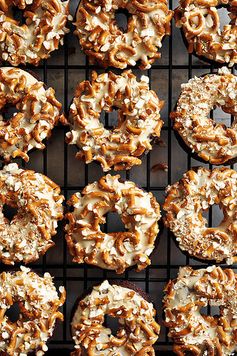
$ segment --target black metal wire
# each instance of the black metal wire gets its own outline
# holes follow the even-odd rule
[[[68,256],[66,243],[64,240],[63,253],[63,263],[50,263],[47,258],[47,253],[38,264],[31,266],[38,272],[44,272],[49,269],[52,274],[58,270],[61,271],[61,275],[54,280],[64,285],[67,291],[67,295],[70,295],[69,283],[75,283],[82,285],[85,291],[91,283],[97,284],[101,282],[110,275],[107,271],[103,271],[100,277],[91,277],[90,274],[95,268],[86,264],[82,265],[73,264]],[[162,283],[165,285],[172,276],[172,272],[177,270],[181,265],[176,263],[172,263],[171,259],[172,237],[168,231],[167,236],[167,246],[166,251],[160,251],[161,254],[166,254],[167,264],[159,264],[155,260],[144,272],[134,274],[132,270],[128,270],[121,276],[112,275],[114,280],[126,280],[143,285],[146,292],[150,294],[150,288],[152,283]],[[214,67],[204,63],[193,64],[193,60],[192,55],[189,55],[188,64],[173,64],[173,36],[171,35],[169,39],[168,51],[169,55],[168,64],[159,64],[158,60],[147,73],[151,83],[153,76],[153,70],[168,71],[168,98],[168,112],[172,111],[173,107],[172,99],[173,95],[173,72],[181,70],[186,70],[190,79],[193,75],[193,71],[197,69],[206,69],[206,72],[213,71]],[[64,64],[59,64],[46,61],[37,68],[42,70],[44,82],[47,83],[49,70],[62,70],[64,74],[64,110],[67,111],[69,104],[68,100],[69,90],[69,70],[83,70],[85,74],[85,79],[90,79],[91,70],[101,70],[101,67],[94,65],[90,65],[87,58],[84,64],[77,65],[69,63],[69,41],[70,37],[67,35],[64,42]],[[61,340],[50,340],[48,355],[54,355],[57,351],[57,355],[67,355],[73,347],[73,342],[68,331],[68,326],[70,322],[69,313],[71,306],[66,302],[63,308],[64,316],[64,321]],[[68,146],[65,142],[64,147],[64,162],[62,162],[64,174],[63,182],[61,188],[66,200],[75,191],[80,191],[85,187],[80,185],[69,185],[68,178]],[[172,137],[173,131],[171,121],[168,119],[168,125],[164,126],[162,130],[168,134],[168,164],[167,183],[172,184]],[[151,185],[151,159],[149,153],[144,160],[146,159],[146,185],[142,187],[148,191],[165,193],[166,186],[157,186]],[[171,355],[171,344],[166,331],[165,339],[157,342],[156,349],[164,351],[159,351],[159,355],[165,354]],[[43,153],[43,172],[47,175],[49,165],[47,143],[46,148]],[[89,184],[89,177],[88,164],[84,166],[85,185]],[[153,277],[152,271],[162,271],[167,272],[161,277]],[[191,155],[187,153],[187,169],[191,168],[192,162]],[[56,132],[64,130],[65,135],[68,129],[62,126],[55,127]],[[74,277],[69,275],[71,270],[78,270],[78,275]],[[11,267],[1,265],[1,270],[6,270]],[[157,293],[156,300],[161,300],[163,296]],[[130,179],[130,172],[126,171],[126,179]],[[210,210],[209,219],[210,224],[212,221],[212,213]],[[161,319],[162,310],[156,310],[160,316],[159,321]],[[28,65],[27,69],[35,70],[35,67]],[[173,1],[169,0],[170,8],[173,8]],[[201,267],[206,268],[209,263],[203,264],[202,262]],[[106,125],[108,125],[108,115],[105,116]],[[190,258],[186,257],[186,264],[189,264]],[[235,264],[232,268],[237,268]]]

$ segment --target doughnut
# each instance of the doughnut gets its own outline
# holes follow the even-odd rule
[[[160,327],[155,319],[155,310],[152,303],[148,302],[146,298],[145,293],[129,282],[116,284],[110,284],[107,280],[98,286],[94,286],[90,293],[89,293],[77,303],[71,325],[73,337],[75,344],[75,351],[71,353],[71,356],[90,355],[90,356],[97,355],[105,356],[109,355],[140,356],[155,356],[155,352],[152,346],[157,340],[159,335]],[[111,330],[104,325],[105,315],[118,319],[119,328],[115,336]]]
[[[71,131],[67,133],[67,142],[70,144],[76,144],[81,150],[77,153],[76,157],[80,159],[84,159],[87,164],[93,161],[98,161],[105,172],[114,167],[115,170],[129,169],[134,165],[140,165],[141,161],[138,157],[144,153],[152,149],[151,142],[152,138],[156,137],[160,137],[160,133],[163,122],[160,117],[160,111],[163,106],[164,102],[159,100],[155,92],[149,89],[149,78],[143,75],[139,83],[131,71],[125,71],[121,75],[117,75],[111,72],[98,75],[93,71],[91,82],[87,81],[80,83],[77,87],[73,101],[70,107],[69,120]],[[115,106],[118,110],[118,126],[111,130],[107,129],[100,120],[100,115],[103,110],[106,112],[112,112]]]
[[[0,0],[0,56],[2,60],[7,61],[14,66],[29,63],[33,65],[38,65],[40,60],[48,58],[51,52],[59,48],[59,44],[63,44],[63,37],[69,30],[65,27],[68,18],[71,19],[68,8],[68,1],[54,0]],[[23,12],[24,22],[22,25],[19,21],[14,19],[14,6]]]
[[[157,235],[159,230],[158,221],[160,218],[160,208],[158,203],[152,193],[143,191],[130,181],[120,182],[120,175],[112,176],[108,174],[97,181],[86,186],[81,193],[74,193],[67,203],[72,211],[67,214],[68,224],[65,226],[67,243],[74,262],[81,263],[85,262],[105,269],[114,270],[118,273],[123,273],[126,268],[130,266],[137,265],[137,270],[139,271],[145,268],[150,264],[150,260],[148,256],[152,253]],[[100,225],[106,222],[106,214],[111,211],[118,213],[127,231],[106,233],[102,231]]]
[[[235,119],[230,127],[227,127],[223,124],[217,123],[209,116],[212,109],[218,106],[225,112],[233,115],[236,120],[237,116],[237,77],[229,72],[227,68],[223,68],[216,74],[208,74],[200,78],[196,77],[190,79],[188,83],[182,85],[181,95],[178,100],[176,111],[171,113],[171,118],[174,122],[174,128],[188,147],[202,159],[216,165],[224,163],[237,158],[237,133]]]
[[[201,167],[196,170],[192,169],[185,173],[180,181],[167,188],[167,194],[163,208],[166,213],[165,220],[165,225],[172,231],[175,236],[180,248],[196,258],[208,260],[226,261],[229,265],[237,261],[237,248],[236,244],[237,224],[237,171],[224,167],[211,170]],[[202,216],[204,211],[214,204],[218,204],[223,213],[224,218],[218,227],[207,227],[209,222]]]
[[[186,267],[180,268],[177,279],[170,281],[165,290],[166,294],[164,299],[165,323],[169,330],[169,335],[174,342],[173,351],[180,356],[190,355],[199,356],[203,355],[212,356],[227,356],[234,355],[237,350],[237,281],[237,276],[232,269],[223,269],[220,267],[210,266],[205,269],[194,270],[190,267]],[[219,307],[219,315],[212,316],[203,314],[201,309],[208,306],[214,306]]]
[[[175,10],[175,21],[177,27],[181,28],[188,48],[189,53],[194,53],[199,56],[205,57],[209,60],[221,63],[228,63],[228,65],[232,66],[237,63],[237,29],[236,22],[237,18],[236,5],[236,0],[179,0],[179,5]],[[228,9],[230,20],[230,22],[221,29],[220,20],[218,10],[219,7],[224,7]]]
[[[18,68],[6,67],[0,68],[0,108],[1,112],[0,117],[0,154],[6,162],[13,158],[20,157],[26,161],[30,161],[27,152],[33,148],[44,150],[45,146],[42,142],[45,138],[49,137],[53,128],[60,119],[60,112],[62,105],[56,100],[54,89],[50,87],[46,90],[43,82],[39,81],[29,73]],[[9,120],[4,120],[3,111],[9,105],[15,107],[16,111]]]
[[[6,355],[13,356],[17,355],[21,356],[33,353],[38,356],[42,356],[46,352],[48,348],[46,344],[47,340],[51,337],[57,320],[63,320],[63,314],[57,310],[65,303],[65,297],[66,293],[64,287],[59,287],[60,297],[57,292],[50,274],[46,272],[42,278],[28,268],[21,266],[19,271],[7,272],[2,272],[0,276],[0,349],[1,355]],[[12,322],[6,314],[7,310],[16,302],[19,307],[19,316],[17,322]]]
[[[60,188],[47,177],[42,174],[29,170],[24,170],[18,167],[17,163],[11,163],[0,170],[0,259],[3,263],[12,265],[16,262],[30,263],[36,260],[48,250],[54,243],[51,239],[56,233],[57,221],[63,219],[63,211],[62,202],[64,198],[60,193]],[[5,204],[10,207],[17,209],[17,212],[11,221],[4,216],[3,210]]]
[[[75,33],[78,37],[82,48],[89,57],[92,62],[96,62],[105,67],[111,66],[123,69],[129,66],[134,66],[138,63],[140,69],[149,69],[154,61],[162,55],[158,51],[162,46],[161,42],[164,36],[170,34],[170,24],[173,14],[168,8],[168,4],[167,0],[105,0],[101,1],[93,0],[82,0],[77,11],[75,24],[76,28]],[[129,14],[127,29],[124,33],[118,26],[116,20],[116,12],[120,9],[126,10]]]

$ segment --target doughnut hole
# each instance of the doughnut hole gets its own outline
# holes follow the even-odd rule
[[[113,129],[118,127],[119,121],[119,111],[118,113],[119,108],[118,107],[112,106],[111,111],[102,110],[100,114],[100,121],[107,130],[113,130]]]
[[[211,218],[211,226],[208,227],[216,227],[220,226],[223,220],[224,220],[224,216],[223,211],[220,207],[219,205],[213,205],[211,208],[212,215]]]
[[[220,106],[215,106],[211,112],[210,111],[210,116],[214,121],[217,126],[217,124],[224,125],[229,128],[234,126],[234,119],[232,123],[231,116],[228,112],[227,112]],[[236,118],[237,120],[237,117]]]
[[[209,208],[206,209],[202,211],[202,215],[205,220],[206,218],[207,224],[207,228],[217,228],[221,226],[221,225],[225,220],[225,216],[222,208],[217,204],[213,204],[215,205],[210,205]]]
[[[16,215],[17,215],[18,211],[17,207],[12,204],[11,205],[7,204],[4,204],[3,207],[2,212],[5,218],[10,222],[13,220]]]
[[[13,220],[17,220],[20,219],[19,209],[18,202],[19,204],[19,199],[16,193],[14,194],[7,194],[1,201],[2,205],[1,206],[1,211],[3,215],[7,220],[7,221],[9,224],[13,222]]]
[[[2,119],[5,123],[6,122],[10,121],[16,114],[20,112],[20,110],[14,105],[10,103],[8,103],[1,109],[1,113]]]
[[[206,316],[211,316],[211,309],[209,305],[208,306],[202,307],[199,309],[200,314],[205,317]]]
[[[118,107],[113,106],[112,109],[113,110],[106,115],[105,113],[105,128],[110,129],[117,128],[119,124],[119,116]]]
[[[205,307],[201,307],[201,309],[199,309],[200,314],[204,316],[219,316],[220,312],[220,310],[218,306],[212,306],[209,304]]]
[[[219,318],[220,316],[220,307],[218,306],[211,305],[211,301],[208,301],[208,305],[205,307],[201,307],[199,310],[200,314],[205,318],[206,317],[215,317]]]
[[[219,205],[215,204],[210,206],[205,210],[203,210],[202,214],[203,218],[205,218],[208,223],[208,227],[211,228],[219,227],[223,221],[224,219],[224,215],[223,211]]]
[[[102,110],[100,114],[100,121],[104,126],[104,128],[108,130],[112,130],[118,128],[119,124],[119,118],[122,119],[122,113],[120,109],[119,111],[119,108],[115,106],[111,106],[111,111]],[[124,120],[126,119],[124,116]]]
[[[106,219],[106,226],[104,226],[104,231],[105,229],[107,233],[120,232],[125,232],[126,230],[119,214],[115,212],[108,212],[105,217]]]
[[[125,227],[120,214],[119,215],[115,208],[111,206],[109,210],[108,210],[104,213],[105,214],[101,213],[101,221],[103,220],[100,225],[100,230],[104,233],[110,234],[111,235],[115,235],[120,232],[124,232],[127,231]]]
[[[21,9],[16,6],[12,6],[11,11],[10,9],[10,14],[11,18],[13,18],[16,22],[17,20],[17,22],[19,26],[24,26],[22,25],[26,24],[26,17],[24,17],[24,14],[25,10]]]
[[[123,9],[119,8],[115,13],[115,17],[116,23],[119,29],[124,33],[126,33],[128,31],[128,27],[129,19],[131,18],[131,14],[129,13],[127,9]]]
[[[105,315],[105,320],[104,325],[110,329],[114,337],[115,336],[116,336],[119,331],[119,330],[122,326],[119,321],[119,319],[110,315]]]
[[[10,307],[11,308],[8,308],[5,314],[12,323],[13,323],[17,322],[20,318],[20,314],[21,312],[20,307],[18,302],[14,302]]]

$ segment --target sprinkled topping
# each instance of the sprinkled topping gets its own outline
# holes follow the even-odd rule
[[[1,0],[0,7],[0,55],[2,59],[9,62],[14,66],[29,63],[37,66],[41,59],[45,59],[49,57],[50,53],[59,47],[63,40],[63,36],[69,31],[65,26],[69,16],[68,5],[68,1],[54,0],[15,0],[11,1],[5,0]],[[24,11],[23,15],[25,19],[25,24],[22,25],[12,17],[12,7],[15,6]]]
[[[229,72],[227,68],[223,68],[216,74],[208,74],[199,78],[195,77],[187,83],[182,85],[182,91],[178,101],[176,111],[171,113],[171,117],[174,121],[174,128],[179,134],[187,145],[204,160],[214,164],[221,164],[237,157],[237,133],[236,129],[237,109],[237,77]],[[224,111],[234,116],[233,124],[228,128],[222,124],[217,124],[214,120],[210,118],[210,111],[216,106],[220,107]]]
[[[182,28],[188,44],[188,48],[189,52],[196,52],[196,54],[221,63],[227,63],[232,66],[237,62],[237,46],[236,23],[237,19],[236,12],[236,5],[235,0],[214,0],[210,1],[194,0],[190,1],[180,0],[179,5],[175,10],[175,15],[176,25]],[[223,26],[223,29],[220,28],[220,20],[218,12],[218,7],[227,7],[229,12],[230,23]]]
[[[79,263],[85,262],[91,264],[107,269],[116,270],[117,273],[123,273],[126,268],[133,265],[137,265],[137,269],[141,270],[151,263],[148,256],[152,253],[156,237],[159,231],[157,223],[160,217],[160,210],[159,205],[152,193],[148,193],[140,189],[131,181],[119,182],[119,176],[108,175],[85,187],[81,194],[76,192],[67,203],[74,208],[73,212],[66,215],[70,223],[65,228],[67,233],[66,237],[69,249],[73,257],[73,261]],[[120,216],[128,232],[106,233],[102,232],[100,225],[105,223],[105,215],[110,211],[116,211]]]
[[[150,68],[155,59],[161,57],[158,51],[161,46],[161,42],[164,36],[170,34],[170,22],[174,13],[168,9],[166,0],[131,0],[104,0],[102,4],[96,0],[82,0],[79,5],[76,17],[76,33],[80,39],[80,43],[84,51],[92,60],[100,63],[104,66],[112,66],[123,69],[130,65],[135,66],[136,62],[140,61],[140,69],[146,69]],[[117,25],[115,16],[116,10],[123,8],[127,10],[131,15],[128,20],[127,31],[123,32]]]
[[[72,332],[74,336],[75,346],[76,351],[71,355],[86,354],[89,350],[91,356],[104,354],[104,356],[115,355],[131,356],[134,355],[154,355],[154,350],[152,346],[157,340],[159,335],[160,327],[155,320],[155,311],[152,304],[148,302],[137,292],[132,289],[126,288],[121,285],[111,285],[108,281],[104,281],[102,284],[93,288],[91,293],[80,301],[74,314],[72,321]],[[103,326],[105,314],[118,319],[120,327],[116,335],[112,335],[112,330]],[[129,282],[126,287],[130,286]]]
[[[180,268],[177,279],[169,282],[165,290],[166,294],[164,299],[165,319],[166,326],[169,326],[169,335],[174,341],[174,351],[179,355],[193,354],[194,355],[220,355],[227,356],[234,355],[237,350],[236,337],[237,303],[237,275],[230,269],[223,269],[220,267],[213,266],[206,269],[193,270],[191,267]],[[209,306],[219,306],[219,315],[212,316],[203,315],[200,309]]]
[[[184,174],[183,178],[178,182],[167,188],[167,196],[163,207],[166,212],[165,223],[175,235],[181,249],[198,258],[220,262],[225,260],[230,264],[237,261],[236,235],[237,229],[237,172],[228,168],[217,168],[212,171],[201,167],[196,170],[191,170]],[[224,219],[217,228],[207,227],[207,220],[202,216],[202,212],[214,204],[218,204],[223,211]]]
[[[21,268],[21,271],[13,272],[4,272],[0,274],[0,306],[1,312],[0,335],[0,352],[9,355],[26,355],[36,350],[36,355],[41,354],[42,356],[47,349],[46,343],[48,339],[52,335],[55,325],[56,319],[63,320],[63,315],[57,309],[64,304],[66,293],[62,286],[61,296],[59,297],[50,275],[47,279],[40,277],[29,269]],[[14,303],[18,303],[20,312],[18,319],[15,323],[11,322],[5,313]]]
[[[63,209],[62,204],[63,198],[60,194],[60,188],[47,177],[43,175],[30,170],[24,170],[19,168],[15,162],[4,167],[0,172],[0,182],[1,186],[0,203],[0,259],[3,263],[10,264],[17,262],[21,262],[28,263],[36,260],[48,250],[54,243],[50,238],[56,234],[57,221],[63,218]],[[17,209],[17,213],[10,222],[4,215],[2,211],[4,204],[6,204]],[[21,267],[22,272],[29,273],[29,268]]]
[[[163,124],[159,112],[163,106],[163,102],[159,100],[155,92],[149,89],[147,78],[144,75],[139,83],[131,71],[125,71],[121,75],[117,75],[111,72],[98,75],[94,72],[92,82],[84,81],[78,85],[70,110],[69,119],[71,130],[67,135],[67,140],[69,144],[77,144],[82,150],[76,154],[78,158],[83,158],[88,164],[94,160],[99,162],[105,172],[114,167],[114,170],[129,169],[134,165],[140,165],[141,161],[138,157],[147,151],[152,150],[151,141],[153,137],[159,137],[161,128]],[[110,112],[114,106],[118,108],[118,126],[112,130],[106,129],[100,121],[100,115],[103,110]]]
[[[30,160],[26,153],[33,148],[42,149],[46,146],[41,142],[50,135],[53,128],[57,123],[60,117],[61,104],[56,100],[53,88],[44,89],[44,83],[39,81],[29,73],[17,68],[5,67],[0,69],[0,107],[2,108],[9,103],[15,105],[17,112],[13,114],[10,120],[4,121],[3,115],[0,115],[0,155],[8,162],[11,158],[20,157],[26,161]]]

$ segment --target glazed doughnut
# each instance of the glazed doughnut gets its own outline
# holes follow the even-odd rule
[[[210,60],[222,63],[227,63],[231,66],[237,63],[237,28],[236,23],[237,17],[236,4],[236,0],[180,0],[179,5],[175,10],[175,16],[176,26],[181,28],[186,39],[189,53],[195,52],[198,56],[203,56]],[[229,11],[230,23],[225,25],[221,31],[221,28],[219,15],[217,9],[221,7],[227,7],[228,11]]]
[[[51,239],[56,233],[57,221],[63,219],[63,211],[62,202],[64,198],[60,193],[60,188],[47,177],[39,173],[29,170],[24,170],[19,168],[15,162],[4,167],[0,172],[0,185],[1,189],[0,196],[0,259],[3,263],[12,265],[16,262],[22,262],[27,263],[35,261],[49,249],[54,244]],[[4,203],[18,211],[11,221],[6,218],[3,213]]]
[[[48,349],[46,343],[50,336],[51,338],[57,320],[63,320],[63,314],[57,310],[65,303],[65,297],[66,293],[64,287],[59,287],[61,296],[58,295],[50,274],[46,272],[42,278],[29,269],[22,266],[20,271],[12,272],[4,272],[0,274],[0,351],[2,355],[7,355],[11,356],[20,355],[20,356],[29,354],[33,352],[38,356],[42,356]],[[7,310],[15,303],[18,304],[20,312],[17,322],[12,322],[6,314]]]
[[[48,58],[51,52],[58,48],[61,42],[62,45],[64,34],[70,31],[65,27],[69,16],[68,1],[54,0],[0,0],[0,56],[2,60],[10,62],[14,66],[29,63],[34,65],[38,65],[40,60]],[[17,7],[18,9],[22,10],[25,23],[21,25],[19,21],[15,20],[13,14],[13,7]]]
[[[164,299],[165,319],[166,326],[169,326],[169,336],[173,339],[174,343],[173,351],[179,356],[190,355],[199,356],[203,355],[214,356],[214,355],[227,356],[234,355],[237,349],[237,275],[230,269],[222,269],[221,267],[211,266],[205,269],[194,270],[190,267],[186,267],[180,268],[177,279],[169,282],[166,288],[166,295]],[[219,315],[213,316],[202,314],[201,309],[209,305],[219,307]]]
[[[157,340],[159,335],[160,327],[155,320],[155,310],[152,304],[147,301],[144,292],[129,283],[110,284],[107,280],[98,286],[93,287],[92,291],[82,299],[78,303],[71,323],[73,338],[75,342],[75,350],[70,356],[89,355],[101,355],[105,356],[109,355],[138,356],[154,356],[155,352],[152,346]],[[116,335],[113,335],[111,330],[103,325],[104,321],[106,315],[117,318],[120,326]]]
[[[71,130],[67,135],[67,140],[69,144],[76,144],[82,149],[75,157],[84,159],[87,164],[94,160],[100,163],[104,171],[109,171],[113,166],[115,170],[129,169],[134,165],[140,165],[141,161],[138,157],[142,155],[143,153],[152,149],[151,143],[152,137],[159,137],[163,122],[160,117],[160,110],[163,106],[163,101],[160,101],[154,91],[150,90],[148,84],[149,80],[147,76],[142,76],[139,83],[131,71],[125,71],[121,75],[117,75],[111,72],[98,75],[93,71],[92,82],[86,81],[79,84],[76,90],[75,96],[70,107],[69,119]],[[106,129],[100,121],[100,115],[102,111],[111,112],[114,107],[118,108],[118,126],[111,130]]]
[[[42,142],[45,138],[49,137],[53,128],[60,119],[60,112],[62,105],[55,99],[55,91],[51,87],[46,90],[44,87],[44,83],[39,81],[29,73],[18,68],[2,67],[0,70],[0,110],[4,111],[5,106],[10,105],[16,107],[16,112],[9,120],[5,121],[3,115],[0,114],[0,155],[8,162],[11,158],[20,157],[26,161],[30,161],[27,152],[33,148],[44,150],[45,146]]]
[[[118,273],[123,273],[126,268],[130,266],[137,265],[137,270],[140,271],[150,264],[150,260],[148,256],[152,253],[159,228],[157,223],[160,218],[160,207],[152,193],[148,193],[139,188],[131,181],[119,182],[120,175],[113,176],[107,174],[98,181],[88,185],[83,189],[82,194],[76,192],[67,203],[74,210],[66,215],[69,222],[66,226],[66,238],[70,253],[72,254],[74,262],[81,263],[85,262],[106,269],[114,270]],[[100,224],[104,224],[106,220],[105,216],[110,210],[118,213],[127,230],[126,232],[118,232],[106,233],[102,232]]]
[[[161,42],[164,36],[170,34],[170,24],[173,14],[168,8],[166,0],[105,0],[101,1],[93,0],[81,0],[76,16],[76,29],[75,33],[79,38],[82,48],[92,61],[100,64],[106,67],[111,66],[123,69],[130,65],[134,67],[138,61],[141,69],[146,69],[150,68],[155,59],[160,57],[159,49],[162,45]],[[128,21],[127,29],[125,33],[119,28],[116,22],[116,11],[120,9],[126,9],[130,15]]]
[[[219,262],[226,260],[229,265],[237,261],[237,248],[236,244],[237,224],[237,171],[227,168],[217,168],[211,171],[205,168],[200,167],[196,171],[191,169],[186,173],[180,181],[167,188],[167,196],[163,207],[166,212],[165,225],[172,230],[181,249],[198,258],[208,260],[215,260]],[[214,204],[218,204],[224,215],[223,220],[218,227],[207,227],[207,221],[201,213]]]
[[[182,90],[177,104],[176,111],[171,113],[171,117],[174,121],[174,128],[178,133],[189,148],[204,160],[216,165],[224,163],[237,157],[237,128],[236,124],[237,112],[237,77],[229,72],[227,68],[223,68],[216,74],[208,74],[199,78],[195,77],[187,83],[182,85]],[[217,123],[209,116],[212,109],[218,106],[225,112],[233,115],[235,119],[229,128],[222,124]]]

